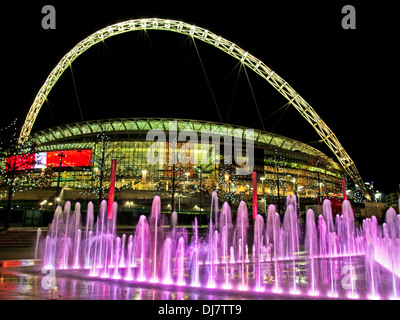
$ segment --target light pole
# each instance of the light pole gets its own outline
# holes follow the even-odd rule
[[[264,198],[263,197],[261,201],[264,203],[264,211],[267,217],[267,210],[266,199]]]
[[[61,199],[60,199],[62,188],[60,191],[60,188],[61,173],[63,158],[66,157],[63,153],[63,151],[62,150],[60,154],[56,154],[56,156],[60,157],[60,161],[58,177],[57,184],[57,188],[58,198],[57,196],[54,200],[56,208],[57,206]],[[65,181],[66,181],[65,177],[64,180]]]
[[[377,190],[374,196],[375,196],[375,201],[377,202],[381,202],[382,197],[382,193]]]
[[[303,186],[298,186],[297,189],[298,194],[299,192],[300,191],[305,187]],[[298,203],[297,201],[299,210],[300,212],[300,194],[298,197]]]
[[[133,201],[127,201],[126,200],[125,205],[129,208],[133,207],[134,203]]]
[[[173,213],[175,206],[175,173],[176,175],[175,168],[175,163],[173,163],[172,166],[172,188],[171,205],[171,214]]]
[[[146,182],[147,178],[147,170],[143,170],[141,171],[142,175],[142,182]]]
[[[375,202],[376,202],[375,193],[374,187],[374,183],[372,180],[371,184],[372,192],[372,201]]]
[[[264,183],[265,177],[261,177],[260,179],[262,182],[262,195],[264,195]]]
[[[294,194],[297,199],[297,206],[296,210],[297,209],[299,213],[300,211],[300,199],[298,195],[297,179],[297,175],[295,174],[293,179],[292,181],[294,185]]]
[[[200,200],[199,209],[200,213],[199,220],[199,225],[201,226],[202,222],[201,224],[201,219],[202,213],[201,215],[202,207],[202,170],[201,165],[198,170],[200,174],[200,183],[199,187],[200,197],[199,202]]]
[[[280,187],[279,174],[278,167],[276,171],[277,184],[277,188],[278,204],[278,213],[281,214],[280,197]]]
[[[186,182],[184,186],[186,186],[184,188],[184,192],[186,192],[186,187],[188,184],[188,180],[190,173],[189,172],[185,172],[186,178]]]
[[[63,151],[61,151],[61,154],[56,154],[56,156],[60,157],[60,163],[58,177],[57,185],[57,189],[59,189],[61,176],[61,170],[62,166],[63,158],[66,157],[63,153]]]
[[[264,194],[264,183],[265,177],[260,177],[260,179],[262,183],[262,199],[264,202],[264,209],[265,213],[267,212],[266,205],[266,200]]]

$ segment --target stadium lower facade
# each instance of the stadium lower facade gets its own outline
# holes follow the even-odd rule
[[[185,162],[172,163],[168,154],[170,146],[169,136],[172,125],[176,133],[190,131],[200,135],[204,130],[234,136],[243,134],[248,128],[226,124],[195,120],[130,118],[90,121],[64,125],[33,133],[30,140],[32,147],[11,158],[3,159],[3,166],[7,167],[6,171],[15,170],[14,200],[28,202],[32,208],[47,208],[66,201],[99,201],[107,198],[110,178],[111,160],[116,159],[115,199],[120,206],[132,208],[137,207],[143,209],[151,204],[150,200],[156,195],[161,196],[164,210],[186,211],[201,211],[210,206],[209,195],[216,189],[221,202],[226,201],[235,206],[243,199],[251,206],[253,193],[252,175],[235,175],[236,163],[227,164],[224,158],[225,140],[220,138],[220,153],[216,155],[213,143],[208,144],[204,149],[200,139],[193,149],[194,154],[200,155],[206,152],[207,160],[199,163]],[[321,197],[341,197],[344,172],[341,166],[323,153],[308,145],[292,139],[264,131],[253,130],[252,142],[254,146],[254,164],[252,171],[257,172],[257,192],[260,211],[264,211],[269,203],[284,203],[286,195],[296,194],[301,203],[314,203]],[[167,140],[159,143],[167,150],[165,160],[151,164],[148,160],[148,150],[155,142],[146,140],[148,130],[159,130],[165,133]],[[1,195],[3,201],[7,196],[7,189],[3,180]],[[181,147],[185,142],[177,142],[177,148]],[[246,153],[241,161],[246,163]]]

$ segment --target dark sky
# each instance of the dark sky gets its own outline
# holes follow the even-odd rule
[[[94,32],[110,24],[136,18],[153,17],[181,20],[207,29],[235,43],[261,60],[291,85],[315,110],[333,131],[356,164],[364,181],[374,181],[376,188],[388,192],[396,190],[400,181],[400,171],[398,165],[398,102],[396,98],[398,91],[398,25],[395,18],[395,9],[388,0],[368,4],[363,1],[299,1],[295,2],[271,1],[185,1],[135,1],[123,2],[85,1],[51,2],[32,1],[28,4],[8,4],[2,7],[2,114],[0,124],[3,128],[16,117],[22,123],[38,91],[48,75],[62,57],[76,44]],[[150,31],[129,33],[108,39],[105,43],[96,45],[80,56],[64,74],[49,95],[49,102],[44,104],[34,127],[34,131],[62,124],[84,120],[125,117],[172,117],[220,121],[196,50],[196,46],[215,97],[222,120],[234,124],[272,131],[311,144],[329,156],[334,157],[323,143],[313,143],[320,139],[310,126],[293,107],[279,110],[287,102],[269,85],[248,69],[247,72],[254,95],[254,100],[244,69],[239,73],[237,61],[218,50],[197,40],[194,46],[190,38],[169,32]],[[56,9],[56,30],[45,30],[41,28],[42,8],[46,4],[52,4]],[[344,30],[341,25],[343,5],[352,4],[356,9],[356,30]],[[264,120],[263,125],[257,110],[256,103]]]

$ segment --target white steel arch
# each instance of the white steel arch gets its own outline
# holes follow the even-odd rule
[[[287,99],[315,130],[322,140],[331,150],[335,155],[342,166],[351,179],[358,185],[366,198],[370,199],[368,192],[354,163],[330,128],[326,125],[312,107],[283,79],[261,61],[235,44],[203,28],[199,27],[180,21],[166,19],[152,18],[130,20],[108,26],[98,31],[87,37],[80,42],[64,56],[50,74],[36,96],[26,118],[20,134],[19,141],[21,143],[25,142],[28,138],[34,123],[41,108],[51,90],[62,74],[71,64],[77,57],[94,45],[110,37],[131,31],[144,30],[161,30],[175,32],[190,36],[216,47],[224,52],[240,61],[246,66],[263,78],[277,90],[282,95]]]

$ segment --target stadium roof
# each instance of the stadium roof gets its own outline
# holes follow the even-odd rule
[[[92,136],[94,137],[102,132],[111,136],[135,134],[143,134],[152,129],[162,130],[166,132],[173,128],[179,132],[186,130],[192,130],[199,134],[203,131],[219,134],[226,134],[238,137],[246,142],[246,136],[250,131],[254,132],[254,146],[271,146],[290,151],[303,153],[323,159],[333,164],[335,162],[320,151],[302,142],[273,133],[229,124],[198,120],[162,118],[119,118],[117,119],[95,120],[68,124],[43,130],[32,134],[32,141],[40,146],[71,142],[75,142]]]

